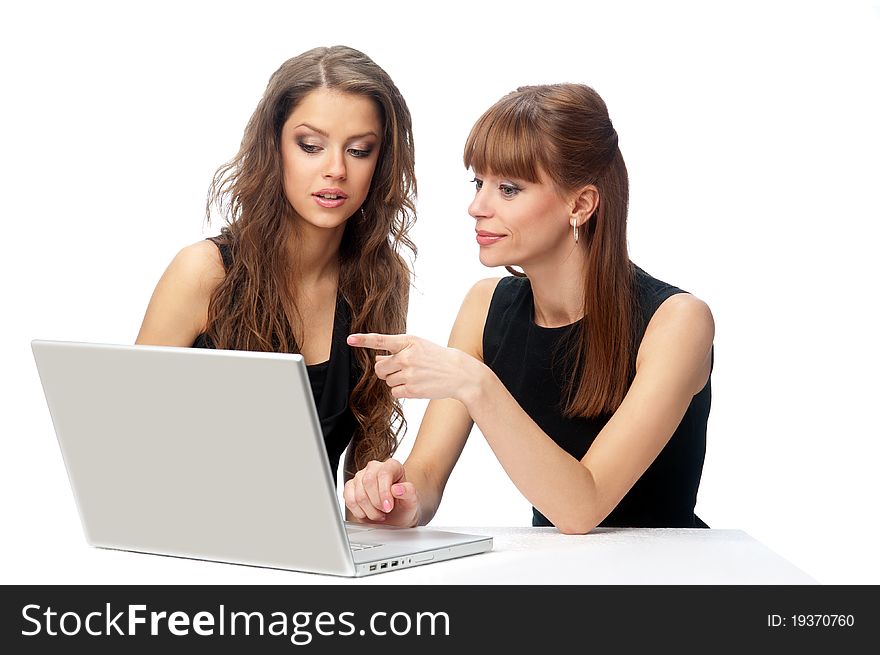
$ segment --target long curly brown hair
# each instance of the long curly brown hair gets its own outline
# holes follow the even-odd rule
[[[220,236],[232,249],[232,265],[210,300],[206,334],[217,348],[295,353],[301,351],[287,316],[298,313],[288,286],[292,268],[288,247],[295,211],[283,192],[280,140],[282,126],[299,102],[312,90],[323,88],[364,96],[376,102],[383,124],[382,144],[369,192],[363,205],[364,219],[348,220],[340,246],[338,291],[351,308],[351,333],[405,333],[411,270],[400,251],[407,250],[414,259],[417,249],[407,235],[414,223],[416,187],[411,117],[404,99],[387,73],[363,53],[343,45],[326,48],[315,48],[287,61],[272,75],[263,96],[246,127],[238,155],[216,171],[208,194],[206,221],[215,210],[226,221]],[[354,349],[361,376],[348,400],[358,424],[352,443],[354,465],[361,469],[371,459],[384,460],[392,455],[406,426],[399,400],[393,398],[387,385],[372,373],[375,351]]]

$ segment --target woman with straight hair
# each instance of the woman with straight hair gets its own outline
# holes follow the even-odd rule
[[[344,340],[351,331],[404,332],[411,272],[400,251],[416,249],[407,235],[415,219],[414,201],[416,190],[411,117],[404,99],[387,73],[362,52],[343,46],[312,49],[289,60],[274,73],[245,130],[238,155],[217,171],[208,195],[207,219],[216,209],[226,222],[217,236],[183,248],[165,271],[150,301],[136,343],[303,354],[332,469],[335,475],[341,454],[348,447],[347,478],[370,461],[391,457],[404,423],[399,401],[382,381],[373,375],[370,350],[350,349]],[[236,402],[233,389],[225,402]]]
[[[347,510],[359,521],[408,526],[428,523],[436,512],[451,471],[475,422],[514,484],[533,505],[533,526],[556,526],[562,533],[583,534],[598,526],[663,527],[707,527],[694,513],[705,451],[715,324],[706,303],[650,275],[629,261],[626,233],[629,180],[616,133],[600,95],[582,84],[524,86],[502,98],[475,123],[465,146],[463,163],[475,173],[476,194],[469,208],[483,265],[508,267],[513,276],[479,281],[465,297],[446,348],[410,335],[352,334],[349,344],[389,352],[376,358],[374,370],[398,398],[431,398],[416,441],[404,465],[393,459],[371,462],[345,485]]]

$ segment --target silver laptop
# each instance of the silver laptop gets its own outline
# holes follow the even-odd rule
[[[303,360],[300,355],[148,346],[123,346],[35,340],[31,345],[88,544],[99,547],[345,576],[362,576],[485,552],[492,549],[491,537],[446,532],[421,527],[406,529],[345,523],[341,510]]]

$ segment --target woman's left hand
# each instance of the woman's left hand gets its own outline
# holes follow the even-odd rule
[[[350,346],[389,351],[391,355],[377,355],[374,369],[378,377],[385,380],[395,398],[423,398],[430,399],[453,398],[465,403],[479,390],[481,375],[485,366],[476,359],[457,349],[444,347],[411,335],[351,334],[346,341]]]

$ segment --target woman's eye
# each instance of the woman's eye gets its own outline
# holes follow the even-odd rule
[[[349,153],[353,156],[357,158],[366,158],[371,154],[372,150],[357,149],[353,148],[349,149]]]
[[[481,179],[475,178],[472,181],[475,185],[477,192],[481,189],[483,185],[483,181]]]
[[[502,195],[509,198],[517,195],[521,189],[513,185],[507,184],[502,184],[498,187]]]
[[[317,152],[320,150],[320,146],[303,142],[298,142],[299,147],[305,152],[312,154]]]

